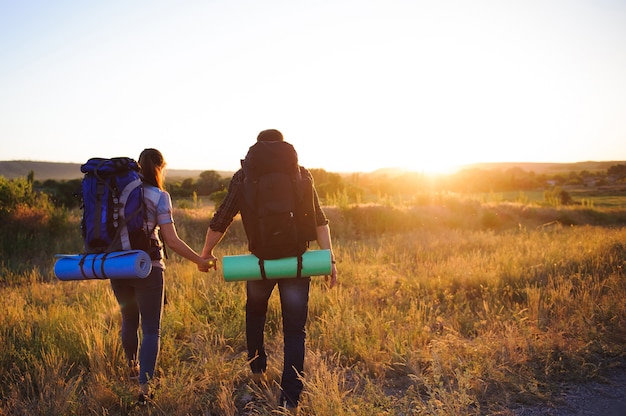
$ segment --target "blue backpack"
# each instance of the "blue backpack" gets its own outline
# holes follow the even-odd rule
[[[81,226],[85,253],[105,253],[128,250],[143,250],[150,253],[151,244],[147,222],[147,216],[139,164],[132,159],[124,157],[110,158],[92,158],[80,167],[84,175],[81,186],[83,211]]]

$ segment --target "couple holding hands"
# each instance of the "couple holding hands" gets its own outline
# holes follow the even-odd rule
[[[308,312],[310,277],[297,277],[284,279],[265,279],[246,282],[246,338],[249,362],[253,380],[263,380],[267,364],[267,357],[264,347],[264,331],[268,301],[275,286],[279,288],[283,320],[284,354],[283,372],[280,383],[282,390],[277,404],[294,413],[297,409],[303,387],[301,379],[304,369],[305,343],[305,328]],[[111,285],[122,311],[122,344],[129,366],[131,377],[139,381],[140,390],[138,402],[144,404],[151,399],[150,382],[154,375],[160,344],[161,318],[164,299],[164,287],[163,280],[165,264],[163,259],[153,260],[151,273],[146,279],[111,279]],[[171,197],[164,187],[165,159],[157,149],[144,149],[138,160],[143,175],[144,193],[153,193],[152,197],[145,197],[147,208],[149,229],[154,230],[152,238],[160,240],[155,226],[158,225],[164,243],[179,255],[197,264],[200,271],[217,270],[217,259],[213,251],[223,237],[234,218],[240,211],[239,196],[245,176],[243,169],[239,169],[231,179],[226,197],[209,223],[204,246],[200,255],[188,246],[178,235],[173,221]],[[320,206],[317,194],[313,188],[313,200],[315,211],[316,239],[320,248],[330,250],[332,263],[330,276],[325,276],[331,288],[336,284],[337,274],[328,220]],[[283,141],[283,135],[277,130],[263,130],[257,137],[257,142]],[[300,172],[313,180],[307,169],[299,166]],[[140,344],[138,333],[140,322],[142,331],[142,339]]]

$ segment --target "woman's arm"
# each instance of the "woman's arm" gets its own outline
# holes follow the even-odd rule
[[[178,235],[174,223],[166,223],[160,225],[161,234],[165,243],[166,243],[168,247],[181,256],[196,263],[200,271],[208,271],[209,268],[214,268],[214,265],[211,260],[204,259],[186,244]]]

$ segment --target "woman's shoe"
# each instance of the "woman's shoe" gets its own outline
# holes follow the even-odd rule
[[[154,398],[154,393],[149,390],[151,390],[148,384],[141,384],[140,387],[140,391],[137,402],[138,405],[147,405],[148,402]]]
[[[154,394],[152,393],[147,393],[149,394],[144,393],[140,393],[137,400],[137,404],[143,406],[145,406],[149,403],[148,402],[154,399]]]
[[[134,363],[129,366],[129,380],[132,381],[139,381],[140,369],[139,363]]]
[[[137,404],[143,406],[147,405],[147,400],[148,400],[146,396],[142,393],[140,393],[138,397]]]

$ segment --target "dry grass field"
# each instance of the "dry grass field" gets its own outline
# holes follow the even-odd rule
[[[563,382],[591,381],[624,364],[626,349],[626,282],[623,276],[626,258],[626,212],[619,208],[555,207],[529,203],[487,202],[440,195],[420,199],[421,204],[403,205],[384,203],[380,205],[328,207],[339,268],[339,286],[329,291],[322,278],[313,278],[307,334],[307,356],[301,415],[512,415],[522,407],[555,402]],[[134,406],[138,386],[128,383],[119,337],[121,315],[107,281],[58,282],[52,274],[55,252],[79,252],[78,213],[70,211],[61,222],[26,215],[10,239],[22,248],[0,262],[0,295],[5,303],[0,319],[0,414],[85,415],[279,415],[276,404],[282,359],[281,313],[276,294],[271,299],[266,332],[270,356],[269,383],[258,385],[250,380],[245,358],[243,282],[224,283],[220,270],[204,275],[172,253],[166,273],[167,298],[154,404],[146,409]],[[180,234],[194,247],[199,249],[213,208],[177,209],[174,214]],[[220,256],[246,253],[245,237],[240,222],[236,222],[216,252]],[[29,228],[35,217],[41,221]]]

